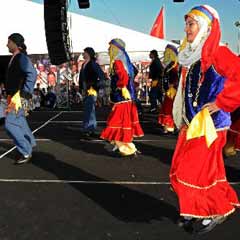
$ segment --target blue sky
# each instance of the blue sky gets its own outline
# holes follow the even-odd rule
[[[235,21],[240,20],[240,0],[187,0],[183,3],[173,3],[173,0],[90,0],[90,9],[79,9],[78,6],[77,0],[71,0],[70,10],[80,14],[119,25],[148,34],[163,4],[165,8],[165,17],[166,37],[168,40],[175,39],[182,39],[184,36],[184,14],[194,6],[199,5],[206,4],[210,5],[216,9],[220,16],[222,35],[222,42],[228,42],[230,47],[233,51],[237,52],[237,38],[238,30],[234,25]],[[43,3],[43,0],[33,0],[34,2]]]

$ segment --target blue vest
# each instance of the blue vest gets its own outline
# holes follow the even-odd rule
[[[118,76],[116,75],[112,75],[111,78],[111,92],[110,97],[111,101],[115,103],[119,102],[126,101],[123,97],[121,91],[122,90],[117,89]],[[136,100],[136,95],[133,81],[129,76],[129,80],[128,83],[127,88],[130,94],[131,98],[132,101]]]
[[[224,86],[225,78],[217,73],[213,66],[210,67],[205,74],[203,82],[199,90],[199,96],[197,100],[197,105],[195,108],[193,105],[197,92],[198,86],[198,82],[201,76],[200,73],[201,62],[199,61],[192,65],[189,71],[186,79],[185,96],[185,106],[186,114],[185,118],[186,123],[190,123],[193,118],[201,109],[203,105],[210,102],[214,102],[216,100],[216,96],[220,93]],[[222,128],[229,127],[231,124],[230,113],[221,110],[211,115],[214,123],[214,124],[217,129]]]

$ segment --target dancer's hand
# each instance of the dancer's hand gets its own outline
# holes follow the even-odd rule
[[[5,112],[6,114],[11,112],[15,110],[15,104],[11,102],[10,101],[10,105],[9,103],[7,107],[5,110]]]
[[[131,100],[131,97],[129,92],[127,88],[125,87],[123,87],[122,90],[122,96],[123,96],[125,100]]]
[[[166,94],[170,99],[174,99],[175,96],[177,92],[172,83],[171,85],[170,83],[169,88],[166,93]]]
[[[203,106],[202,109],[207,108],[211,116],[213,113],[214,113],[219,111],[220,109],[216,104],[215,102],[210,102],[212,103],[208,103]]]

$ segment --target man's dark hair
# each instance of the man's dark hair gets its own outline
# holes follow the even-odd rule
[[[93,48],[91,47],[86,47],[84,50],[84,52],[88,53],[90,57],[91,60],[96,60],[96,54]]]
[[[27,54],[27,48],[25,44],[25,40],[23,36],[19,33],[14,33],[12,34],[11,34],[8,38],[16,44],[22,53]]]
[[[158,58],[159,57],[158,54],[157,50],[153,49],[155,50],[151,50],[150,53],[150,54],[154,56],[154,58]]]

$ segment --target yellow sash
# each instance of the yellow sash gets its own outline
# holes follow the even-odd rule
[[[158,83],[158,80],[152,80],[151,87],[156,87]]]
[[[127,88],[125,87],[123,88],[122,89],[122,95],[126,101],[127,100],[129,100],[127,99],[131,100],[131,97],[129,92]]]
[[[94,87],[90,87],[90,88],[87,92],[88,96],[97,96],[97,93],[95,89],[92,88]]]
[[[203,108],[199,113],[198,112],[192,120],[187,130],[187,140],[194,139],[192,138],[197,138],[203,136],[205,136],[206,142],[208,147],[210,147],[217,137],[217,133],[211,116],[207,108]]]
[[[11,110],[15,110],[16,112],[17,113],[20,108],[22,108],[21,98],[20,95],[20,91],[19,91],[12,97],[8,97],[8,103],[7,110],[5,111],[10,112]]]

